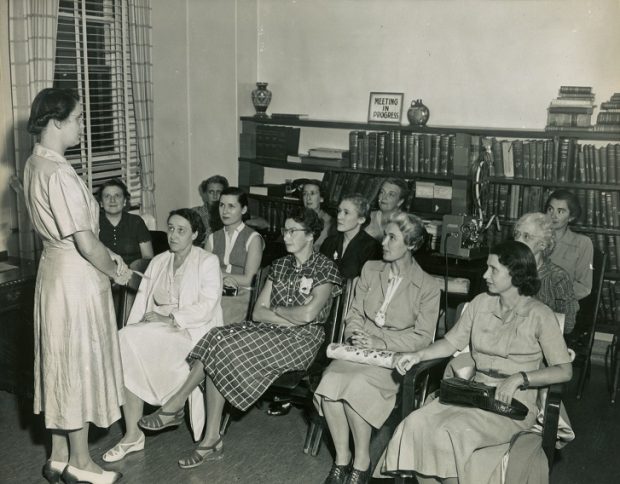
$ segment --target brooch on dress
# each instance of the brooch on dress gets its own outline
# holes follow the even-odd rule
[[[307,278],[303,276],[300,281],[299,288],[299,292],[304,295],[309,295],[312,289],[313,279],[311,278]]]

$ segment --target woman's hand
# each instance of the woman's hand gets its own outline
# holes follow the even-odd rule
[[[385,345],[383,341],[379,338],[375,336],[370,335],[366,332],[362,330],[354,330],[351,339],[352,344],[357,347],[373,349],[385,349]]]
[[[133,274],[133,272],[123,263],[125,270],[119,274],[118,272],[113,278],[114,283],[115,283],[122,286],[127,285]]]
[[[116,269],[116,275],[119,276],[123,274],[127,271],[131,272],[128,266],[126,265],[121,256],[109,250],[109,254],[111,258],[116,264],[117,268]]]
[[[223,279],[223,286],[226,287],[232,287],[236,289],[238,289],[239,285],[237,281],[233,278],[229,276],[225,276]]]
[[[505,404],[510,404],[514,395],[517,390],[523,383],[523,378],[520,373],[516,373],[505,379],[496,387],[495,399]]]
[[[421,361],[421,357],[418,351],[411,353],[398,353],[395,357],[395,366],[397,370],[401,375],[405,375],[413,366],[417,364]]]
[[[155,312],[151,311],[152,312],[148,312],[142,317],[142,322],[161,322],[168,323],[172,324],[173,320],[170,316],[164,316]]]

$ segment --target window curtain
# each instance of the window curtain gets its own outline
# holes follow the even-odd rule
[[[137,138],[141,171],[142,197],[141,214],[151,230],[155,230],[156,212],[154,192],[155,188],[154,174],[152,74],[151,9],[150,0],[128,0],[129,32],[134,108],[136,119]]]
[[[30,112],[30,106],[37,93],[42,89],[53,86],[58,10],[58,0],[9,0],[9,25],[11,78],[15,159],[15,171],[20,181],[23,176],[23,167],[32,150],[35,139],[27,132],[27,123]],[[18,193],[17,204],[17,213],[19,233],[19,257],[35,260],[41,243],[35,236],[25,206],[22,194]]]

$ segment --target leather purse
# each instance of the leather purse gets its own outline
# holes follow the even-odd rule
[[[455,377],[443,379],[440,384],[439,402],[445,404],[473,407],[488,411],[517,420],[524,420],[528,413],[528,409],[524,404],[513,398],[511,404],[505,404],[495,399],[495,387],[489,386],[482,383]]]

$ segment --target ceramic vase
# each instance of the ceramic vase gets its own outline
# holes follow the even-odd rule
[[[252,102],[255,108],[256,112],[255,117],[263,118],[268,116],[266,113],[267,108],[269,105],[272,98],[272,93],[267,88],[268,83],[264,82],[257,82],[256,84],[257,88],[252,91],[251,94]]]
[[[429,118],[430,114],[430,110],[423,104],[421,99],[416,100],[412,101],[411,106],[406,114],[411,125],[418,126],[425,126]]]

